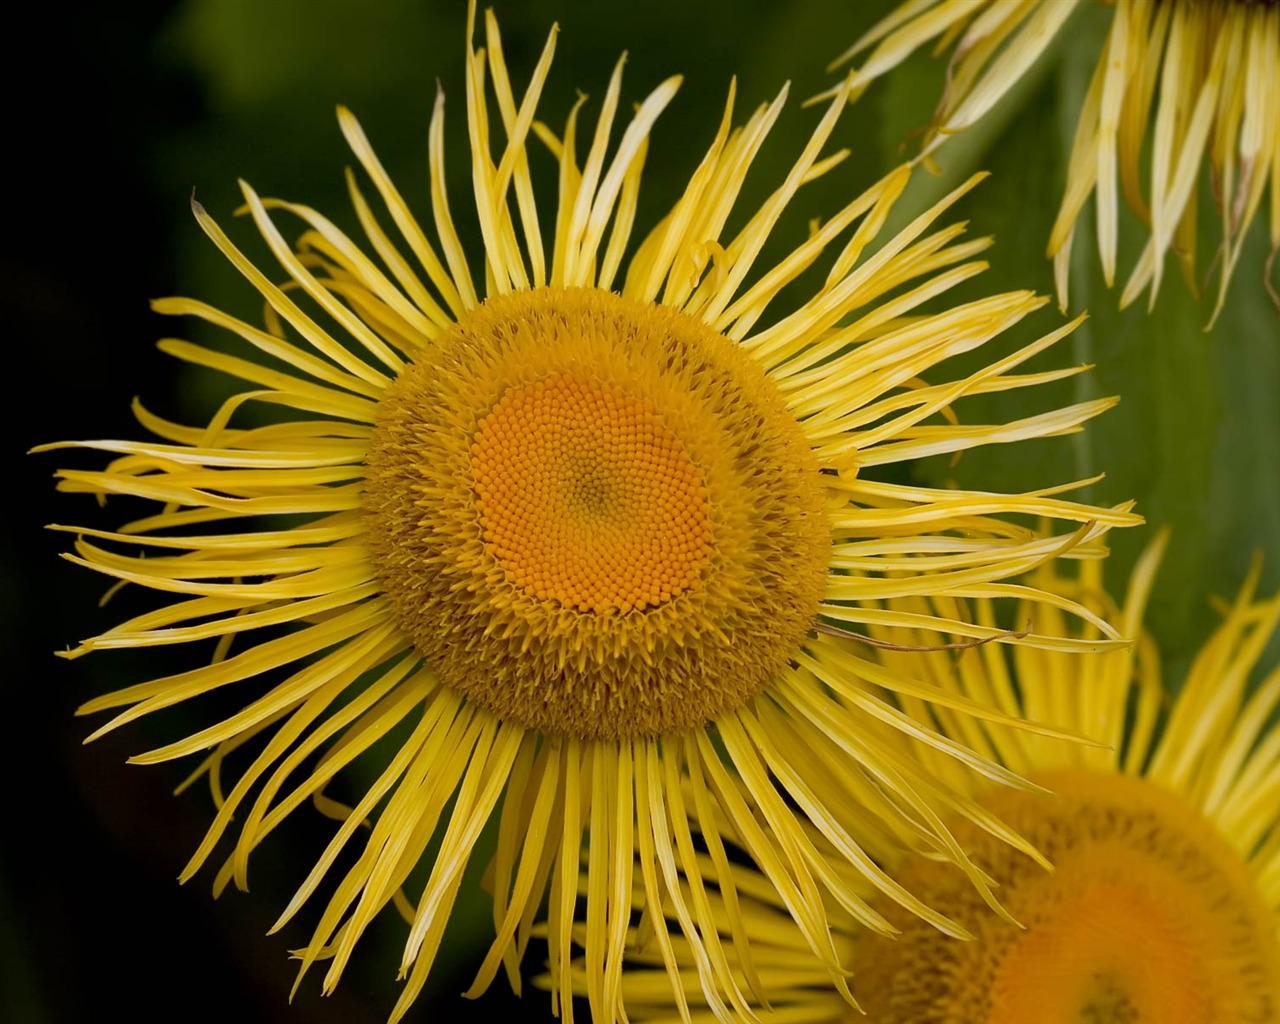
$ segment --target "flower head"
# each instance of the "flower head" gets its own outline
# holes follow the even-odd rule
[[[1119,194],[1150,229],[1150,236],[1122,291],[1122,308],[1148,288],[1154,304],[1168,251],[1177,252],[1189,285],[1196,288],[1197,187],[1205,161],[1212,171],[1214,197],[1221,215],[1221,237],[1214,260],[1218,283],[1214,317],[1221,309],[1248,230],[1270,191],[1270,258],[1265,279],[1278,305],[1269,272],[1280,245],[1280,5],[1273,0],[1116,0],[1111,5],[1111,27],[1083,103],[1067,173],[1065,194],[1048,244],[1061,304],[1067,306],[1069,263],[1075,225],[1090,194],[1095,194],[1099,254],[1108,286],[1116,277]],[[1079,0],[952,0],[902,4],[833,63],[833,68],[868,50],[872,50],[853,77],[853,96],[929,40],[941,36],[940,49],[954,43],[946,85],[924,145],[927,153],[983,116],[1044,54],[1083,3]]]
[[[1280,597],[1255,601],[1256,570],[1197,656],[1172,707],[1165,713],[1157,650],[1147,635],[1132,649],[1084,661],[1063,653],[1019,650],[1011,660],[995,649],[923,656],[932,683],[944,693],[991,700],[1006,711],[1052,721],[1102,741],[1097,747],[1067,744],[1023,731],[990,732],[912,701],[908,712],[1052,792],[996,788],[981,780],[955,778],[987,813],[956,824],[955,837],[998,886],[1001,913],[996,915],[955,868],[918,853],[895,865],[895,879],[921,899],[965,925],[972,941],[958,941],[896,907],[884,906],[897,934],[880,936],[846,919],[836,924],[837,939],[867,1020],[879,1024],[942,1022],[1184,1021],[1189,1024],[1274,1020],[1280,1003],[1280,736],[1274,715],[1280,706],[1280,670],[1273,670],[1249,696],[1250,675],[1280,621]],[[848,1008],[766,887],[739,871],[734,884],[754,896],[735,907],[769,1007],[756,1010],[759,1021],[838,1022],[851,1019]],[[677,974],[675,994],[655,950],[638,955],[654,965],[626,975],[623,995],[632,1020],[673,1019],[677,1003],[708,1003],[698,987]],[[1120,620],[1137,630],[1163,547],[1163,538],[1149,549],[1135,571]],[[1058,580],[1057,589],[1101,608],[1108,604],[1095,566],[1086,567],[1079,581]],[[1034,845],[1034,858],[1008,844],[1001,832],[1012,829]],[[950,770],[931,749],[916,748],[943,775]],[[689,970],[693,957],[682,950],[674,965]],[[729,932],[729,911],[718,904],[722,932]],[[979,604],[978,622],[990,613]]]
[[[924,626],[1043,649],[1108,648],[1119,635],[1085,607],[1006,580],[1060,556],[1100,558],[1104,532],[1137,518],[1061,498],[1072,485],[1016,496],[879,481],[876,467],[987,444],[1069,433],[1111,403],[1094,401],[1007,424],[965,425],[951,407],[964,396],[1048,383],[1079,371],[1015,372],[1074,328],[1072,323],[953,380],[938,365],[988,343],[1044,303],[1031,293],[1002,294],[931,312],[927,304],[980,270],[985,241],[934,223],[972,182],[885,239],[880,233],[911,172],[904,167],[876,183],[769,267],[758,257],[796,191],[848,155],[822,153],[847,98],[840,93],[773,194],[726,236],[744,178],[784,103],[786,90],[735,128],[733,86],[719,130],[671,211],[631,246],[649,130],[680,84],[668,79],[641,102],[609,155],[623,78],[619,62],[579,164],[579,100],[558,135],[535,117],[556,42],[554,30],[522,96],[514,92],[493,14],[486,16],[486,49],[468,48],[466,101],[475,210],[484,244],[483,273],[472,276],[445,191],[442,93],[429,126],[432,240],[388,176],[352,114],[339,110],[341,128],[396,229],[390,233],[353,174],[349,191],[372,256],[316,210],[244,191],[245,206],[287,280],[275,284],[197,204],[198,224],[267,302],[265,330],[191,299],[160,299],[155,308],[222,326],[247,346],[247,357],[168,339],[166,352],[252,383],[196,429],[136,410],[157,440],[79,442],[118,455],[104,470],[62,469],[62,490],[153,503],[116,531],[77,527],[73,562],[175,597],[69,652],[216,641],[212,663],[93,699],[84,713],[123,708],[93,735],[220,688],[244,692],[242,711],[135,760],[153,763],[204,751],[219,811],[182,877],[190,878],[225,835],[233,844],[215,883],[246,885],[249,854],[307,798],[342,822],[280,919],[289,920],[325,886],[324,903],[300,972],[327,958],[326,990],[337,982],[364,930],[391,903],[407,920],[398,1020],[423,988],[480,831],[497,816],[493,943],[471,991],[478,994],[503,969],[518,988],[520,959],[545,912],[555,999],[562,1014],[579,908],[593,1015],[615,1019],[634,887],[652,904],[674,900],[681,939],[656,920],[658,945],[700,940],[708,904],[679,881],[703,855],[724,864],[728,840],[752,856],[841,986],[844,970],[828,933],[829,900],[881,922],[840,870],[899,891],[847,833],[853,818],[873,820],[884,837],[963,857],[941,820],[965,801],[881,737],[884,722],[970,761],[946,736],[922,731],[882,697],[883,688],[922,692],[869,660],[861,631]],[[1099,626],[1088,641],[889,610],[881,602],[910,595],[1044,599]],[[535,135],[559,164],[559,196],[548,246],[529,159]],[[374,782],[351,809],[323,795],[334,775],[375,756]],[[834,246],[827,272],[782,311],[777,296]],[[1008,715],[971,700],[943,698],[954,713],[1004,721]],[[1009,520],[1025,514],[1069,526],[1045,538]],[[265,425],[234,426],[248,404],[276,413]],[[434,844],[426,880],[411,898],[402,890]],[[243,766],[228,789],[220,782],[224,760],[235,751]],[[276,220],[301,220],[302,236],[290,245]],[[325,882],[346,847],[354,847],[335,886]]]

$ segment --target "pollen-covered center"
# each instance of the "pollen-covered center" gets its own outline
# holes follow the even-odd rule
[[[581,612],[644,610],[664,603],[694,586],[710,551],[711,530],[703,474],[679,438],[666,427],[653,408],[616,387],[570,373],[553,373],[544,379],[509,389],[480,423],[472,446],[472,464],[483,536],[512,581],[541,600],[553,600]]]
[[[489,299],[424,348],[384,392],[371,442],[364,499],[366,529],[383,592],[415,647],[449,687],[504,719],[545,732],[586,738],[652,736],[701,725],[750,699],[787,667],[809,631],[825,588],[830,546],[823,481],[809,443],[764,370],[738,345],[686,313],[592,289],[542,288]]]
[[[1041,779],[1054,797],[1005,792],[987,802],[990,809],[1039,848],[1054,866],[1052,874],[983,831],[958,825],[956,834],[1000,885],[995,894],[1022,929],[994,915],[967,880],[938,863],[912,862],[900,879],[928,904],[958,920],[977,936],[971,943],[950,939],[916,918],[897,919],[904,932],[895,940],[869,938],[861,942],[856,962],[869,1023],[885,1024],[963,1021],[978,1024],[1200,1024],[1280,1022],[1280,954],[1275,925],[1245,864],[1210,823],[1177,797],[1149,782],[1107,773],[1070,772]]]

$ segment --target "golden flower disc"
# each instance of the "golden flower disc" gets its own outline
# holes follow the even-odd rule
[[[544,288],[493,298],[467,315],[392,384],[381,404],[369,455],[364,517],[384,590],[416,647],[449,685],[499,716],[544,732],[589,738],[651,736],[703,724],[755,695],[784,667],[809,629],[824,590],[830,541],[817,462],[796,422],[761,368],[735,344],[686,313],[592,289]]]
[[[869,1023],[884,1024],[960,1021],[988,1024],[1211,1024],[1280,1021],[1280,952],[1274,923],[1245,864],[1210,823],[1179,798],[1149,782],[1119,774],[1073,771],[1038,780],[1054,792],[1053,798],[1008,790],[986,802],[993,812],[1037,846],[1054,865],[1052,874],[967,822],[956,833],[975,853],[974,860],[1001,884],[997,896],[1023,929],[993,915],[970,885],[942,866],[917,859],[900,878],[910,890],[973,930],[975,942],[949,939],[916,918],[897,920],[905,932],[895,940],[874,938],[860,944],[857,967]]]

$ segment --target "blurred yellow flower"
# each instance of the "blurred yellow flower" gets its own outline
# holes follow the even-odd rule
[[[849,917],[835,921],[835,940],[869,1024],[1139,1022],[1275,1021],[1280,1002],[1280,809],[1280,668],[1273,669],[1249,696],[1248,679],[1280,620],[1280,597],[1255,601],[1256,570],[1196,658],[1167,714],[1156,649],[1145,634],[1133,649],[1084,660],[1060,653],[1018,649],[1011,658],[991,647],[961,655],[885,653],[888,672],[925,668],[939,694],[989,702],[1007,713],[1055,723],[1101,741],[1100,747],[1066,744],[1023,731],[993,730],[913,698],[903,702],[911,718],[1048,789],[1052,795],[991,786],[943,760],[935,747],[908,740],[909,752],[976,800],[983,812],[955,825],[955,837],[997,886],[1000,914],[992,913],[965,878],[926,849],[893,865],[895,878],[918,897],[965,926],[973,940],[960,942],[896,907],[881,904],[898,933],[877,936]],[[848,1022],[850,1010],[762,880],[735,873],[736,904],[714,900],[720,935],[739,929],[745,940],[728,951],[736,978],[755,977],[767,1007],[754,1010],[759,1022]],[[624,977],[624,999],[631,1021],[716,1019],[696,978],[692,950],[681,946],[665,972],[661,955],[650,947],[636,956],[647,964]],[[1163,538],[1149,549],[1135,570],[1120,622],[1137,631],[1163,548]],[[1047,585],[1109,613],[1096,563],[1085,566],[1080,580]],[[1030,858],[1002,840],[1002,830],[1014,829],[1036,847]],[[1034,614],[1037,628],[1053,628],[1057,613],[1043,606]],[[919,644],[939,644],[947,636],[922,630]],[[992,609],[979,602],[975,621],[990,622]],[[909,613],[924,601],[894,605]]]
[[[1269,278],[1280,243],[1280,4],[1273,0],[1113,0],[1110,30],[1085,97],[1067,172],[1066,190],[1049,242],[1061,305],[1067,305],[1069,260],[1076,222],[1088,197],[1094,193],[1099,253],[1106,282],[1112,286],[1116,276],[1119,193],[1151,230],[1148,240],[1121,293],[1122,308],[1148,288],[1154,304],[1168,251],[1177,252],[1189,285],[1196,291],[1197,188],[1206,159],[1213,175],[1213,196],[1221,214],[1221,237],[1211,269],[1219,277],[1214,317],[1220,312],[1249,227],[1270,190],[1270,254],[1264,278],[1275,302],[1280,303]],[[893,11],[832,64],[833,69],[870,50],[853,77],[852,97],[928,41],[938,38],[938,52],[953,46],[946,84],[923,148],[930,154],[950,135],[972,125],[1020,79],[1054,41],[1083,0],[911,0]]]
[[[963,425],[950,408],[959,398],[1057,381],[1082,370],[1017,371],[1075,328],[1070,323],[957,379],[937,365],[987,344],[1045,302],[1021,291],[928,311],[929,302],[980,271],[988,239],[962,240],[963,226],[933,227],[972,181],[886,239],[879,234],[911,172],[902,167],[865,191],[769,267],[758,256],[797,190],[848,156],[822,153],[848,97],[837,95],[784,180],[725,237],[745,176],[784,103],[786,90],[735,128],[732,85],[721,125],[680,199],[633,250],[629,245],[651,127],[680,85],[673,77],[642,100],[609,157],[623,65],[610,78],[583,163],[578,162],[580,98],[559,135],[535,118],[555,47],[554,29],[522,97],[514,91],[492,13],[483,50],[468,46],[466,98],[474,204],[484,245],[483,278],[472,277],[446,194],[442,95],[437,97],[429,143],[433,243],[385,172],[352,114],[339,110],[341,128],[398,232],[388,233],[352,174],[350,196],[375,259],[316,210],[243,191],[247,210],[288,280],[275,285],[197,204],[198,224],[267,302],[265,331],[191,298],[161,299],[155,309],[221,326],[246,345],[247,359],[176,339],[160,343],[171,355],[252,382],[202,427],[179,426],[136,407],[156,441],[92,441],[63,446],[116,453],[106,470],[62,469],[62,491],[153,503],[116,531],[78,527],[72,562],[175,597],[69,652],[216,641],[213,663],[90,700],[83,713],[124,708],[93,735],[225,687],[245,690],[243,709],[195,734],[134,759],[149,764],[203,751],[219,814],[182,876],[191,878],[237,818],[233,847],[215,883],[246,885],[249,853],[309,798],[342,823],[279,920],[282,925],[321,889],[326,901],[299,973],[328,958],[325,991],[336,984],[370,921],[393,902],[408,922],[397,1021],[423,988],[481,830],[497,813],[492,944],[470,994],[504,970],[518,989],[520,958],[545,913],[555,1006],[564,1017],[575,913],[581,908],[590,1005],[597,1021],[616,1019],[633,889],[653,906],[670,899],[689,942],[706,926],[707,903],[678,881],[703,855],[724,867],[726,839],[755,859],[817,958],[844,984],[827,917],[836,904],[883,928],[866,895],[881,888],[943,928],[947,920],[903,893],[847,835],[854,820],[873,820],[884,837],[952,855],[985,887],[942,824],[970,804],[882,733],[884,723],[1002,780],[1012,776],[898,714],[881,689],[932,699],[909,675],[887,677],[858,638],[860,630],[926,627],[1048,650],[1104,649],[1121,642],[1089,609],[1005,580],[1061,556],[1101,558],[1105,531],[1138,521],[1126,508],[1100,509],[1059,496],[1074,485],[1016,496],[875,481],[876,467],[968,448],[1073,432],[1111,402],[1096,400],[1003,425]],[[881,605],[911,595],[1050,601],[1098,625],[1097,639],[1021,633]],[[528,146],[536,135],[559,165],[552,245],[545,247]],[[328,781],[363,756],[376,780],[352,809],[323,795]],[[833,245],[829,268],[780,313],[773,300]],[[1007,714],[966,698],[938,695],[954,714],[1004,722]],[[1062,536],[1044,537],[1008,520],[1020,514],[1069,524]],[[233,426],[247,404],[277,414],[265,425]],[[295,216],[305,229],[291,246],[275,220]],[[223,760],[243,746],[238,776],[224,786]]]

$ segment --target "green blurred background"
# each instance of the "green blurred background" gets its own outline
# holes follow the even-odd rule
[[[40,530],[50,520],[112,528],[120,515],[98,513],[87,499],[53,495],[49,474],[75,456],[22,455],[34,443],[69,438],[136,436],[127,403],[136,394],[161,415],[199,423],[216,405],[228,385],[163,358],[151,343],[165,334],[213,336],[149,313],[147,298],[178,293],[201,297],[250,320],[260,315],[255,296],[205,239],[188,212],[191,191],[252,255],[263,256],[250,224],[232,223],[241,175],[263,193],[303,201],[354,229],[341,173],[350,158],[332,115],[338,101],[354,108],[395,180],[422,215],[426,209],[426,130],[437,79],[448,95],[447,147],[455,214],[474,254],[462,84],[464,4],[346,0],[150,2],[106,7],[37,6],[35,28],[10,40],[28,59],[6,61],[10,165],[2,284],[11,388],[4,405],[10,461],[1,609],[5,636],[2,771],[8,794],[0,850],[0,1020],[55,1024],[116,1016],[135,1021],[382,1021],[397,995],[394,971],[404,926],[390,915],[369,935],[334,997],[320,998],[318,970],[286,1006],[294,971],[285,951],[304,942],[309,918],[271,938],[263,935],[331,833],[331,823],[303,810],[255,856],[251,892],[210,900],[211,870],[181,889],[174,880],[212,816],[205,790],[169,795],[189,767],[127,768],[124,758],[208,723],[209,708],[181,709],[81,748],[90,724],[71,715],[82,699],[181,667],[183,652],[101,655],[67,664],[49,654],[112,624],[148,600],[127,592],[99,611],[104,582],[57,559],[66,539]],[[1190,296],[1172,266],[1155,312],[1118,312],[1098,273],[1085,211],[1072,294],[1092,319],[1037,367],[1097,361],[1097,371],[1054,391],[971,400],[957,409],[970,422],[1032,414],[1058,402],[1119,393],[1123,403],[1078,437],[1026,444],[913,467],[916,478],[993,489],[1040,487],[1106,470],[1087,497],[1107,504],[1134,497],[1148,520],[1176,528],[1150,616],[1173,680],[1216,621],[1206,596],[1232,593],[1256,550],[1266,555],[1265,585],[1280,583],[1280,322],[1261,285],[1266,239],[1255,229],[1216,330],[1203,333],[1209,305]],[[791,78],[792,100],[747,184],[743,211],[773,190],[820,116],[798,102],[833,83],[824,65],[891,5],[831,0],[618,3],[535,0],[497,4],[508,60],[521,90],[553,20],[563,29],[540,115],[558,129],[578,88],[598,99],[619,52],[629,50],[623,101],[636,101],[670,73],[686,74],[681,94],[658,123],[645,170],[638,235],[673,202],[715,130],[730,75],[739,75],[739,120]],[[1104,8],[1084,11],[1042,67],[981,126],[944,147],[941,176],[920,175],[902,204],[906,215],[980,167],[993,175],[957,208],[976,235],[995,234],[991,268],[962,294],[1052,286],[1043,248],[1059,200],[1075,114],[1107,21]],[[777,257],[803,237],[810,217],[830,215],[904,155],[903,140],[927,120],[944,68],[923,54],[877,85],[843,118],[834,142],[853,151],[847,163],[802,193],[768,252]],[[543,993],[515,1003],[500,979],[479,1005],[459,999],[487,943],[488,907],[482,895],[464,904],[415,1021],[449,1021],[483,1011],[499,1019],[548,1020]],[[1119,587],[1148,530],[1118,536],[1108,578]],[[1014,335],[1025,342],[1062,322],[1050,307]],[[1122,233],[1121,272],[1137,257],[1137,232]],[[549,161],[538,157],[545,197],[555,194]]]

